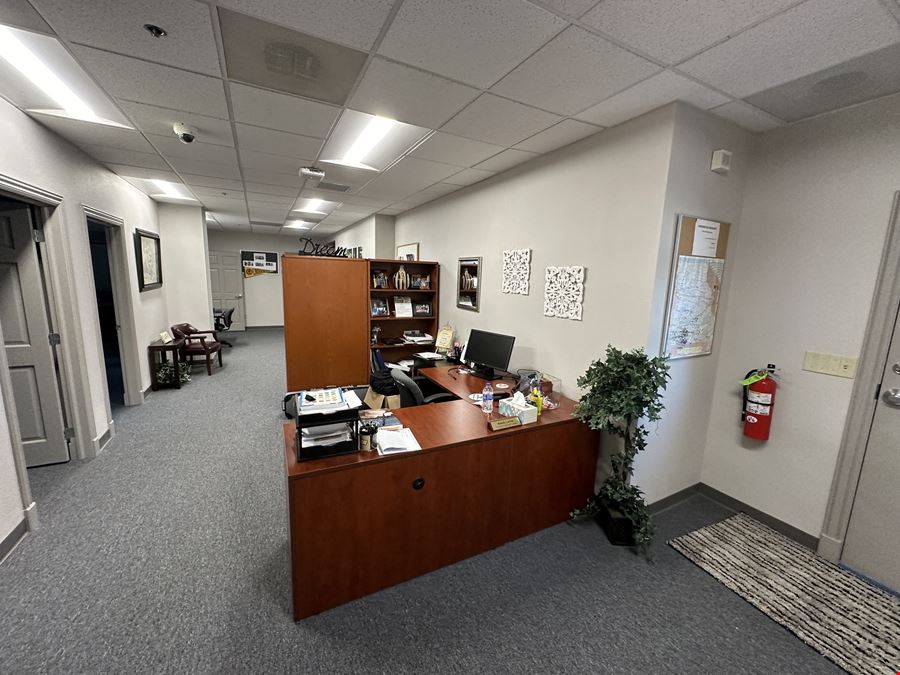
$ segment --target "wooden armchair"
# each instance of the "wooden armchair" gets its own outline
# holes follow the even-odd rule
[[[218,363],[221,368],[223,364],[222,359],[221,344],[215,331],[202,331],[187,323],[170,326],[174,337],[184,339],[184,344],[181,349],[181,358],[183,362],[193,365],[195,357],[200,357],[205,360],[208,375],[212,375],[212,358],[218,353]]]

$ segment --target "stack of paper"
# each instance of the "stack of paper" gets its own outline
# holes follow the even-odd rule
[[[306,448],[324,446],[330,446],[342,442],[351,440],[352,436],[346,423],[338,423],[302,429],[301,447]]]
[[[420,450],[421,447],[409,428],[404,428],[398,431],[387,430],[383,428],[378,430],[376,437],[376,443],[379,453],[383,455]]]
[[[421,352],[415,354],[416,357],[428,360],[440,360],[444,358],[444,355],[434,352]]]
[[[300,415],[318,414],[358,408],[362,406],[362,401],[355,392],[351,390],[343,391],[340,388],[331,390],[304,391],[297,394],[298,402],[298,410]],[[333,394],[329,394],[327,402],[318,403],[317,391],[340,392],[340,400],[336,402]],[[315,401],[310,401],[306,398],[307,394],[314,397]]]
[[[404,335],[405,341],[410,344],[431,344],[434,340],[433,336],[426,333],[420,336],[416,336]]]

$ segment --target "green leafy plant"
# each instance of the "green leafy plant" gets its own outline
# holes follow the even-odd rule
[[[169,362],[165,362],[156,366],[157,380],[160,384],[175,384],[175,369],[173,363]],[[189,367],[183,363],[179,369],[179,381],[183,384],[191,381],[191,375]]]
[[[584,508],[574,511],[571,517],[578,519],[595,516],[602,508],[614,508],[630,519],[634,526],[634,542],[637,549],[649,556],[649,548],[654,536],[654,527],[641,490],[631,483],[635,456],[646,448],[647,429],[640,423],[658,421],[664,408],[661,395],[670,376],[667,357],[648,357],[640,347],[625,353],[609,345],[606,351],[606,360],[595,360],[576,383],[587,390],[575,406],[575,416],[595,430],[603,430],[624,440],[622,451],[611,456],[611,474]]]

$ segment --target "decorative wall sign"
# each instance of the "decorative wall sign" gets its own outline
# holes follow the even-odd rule
[[[140,292],[161,288],[162,281],[160,239],[158,234],[142,230],[136,229],[134,233],[135,255]]]
[[[547,267],[545,271],[544,314],[546,316],[582,320],[582,313],[584,266],[569,266],[567,267]]]
[[[249,278],[265,274],[278,274],[278,254],[270,252],[247,251],[241,250],[240,254],[244,278]]]
[[[347,257],[348,248],[343,247],[337,247],[333,241],[325,244],[319,244],[307,238],[299,238],[301,247],[298,251],[298,255],[306,255],[324,257]]]
[[[531,249],[518,249],[516,250],[503,250],[501,291],[505,293],[528,295],[529,291]]]

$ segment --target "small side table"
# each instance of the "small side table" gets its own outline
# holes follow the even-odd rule
[[[184,342],[184,339],[177,339],[165,344],[160,340],[156,340],[148,345],[148,351],[151,379],[151,388],[154,392],[161,388],[170,387],[181,388],[180,372],[181,364],[179,356],[181,348]],[[163,384],[158,381],[157,374],[157,367],[168,362],[168,353],[171,352],[174,369],[174,382],[169,384]]]

